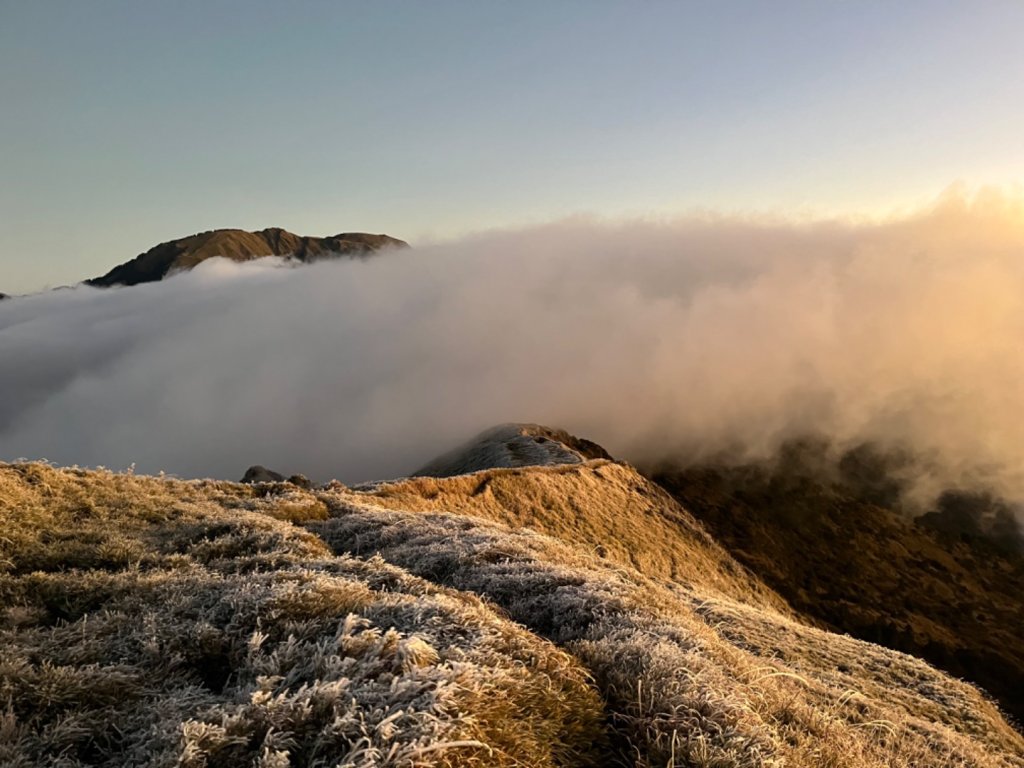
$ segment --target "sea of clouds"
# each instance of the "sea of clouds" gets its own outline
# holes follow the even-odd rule
[[[928,457],[934,487],[980,483],[1024,499],[1024,198],[1008,192],[950,192],[924,211],[880,222],[805,222],[720,215],[622,221],[576,218],[529,228],[490,232],[452,242],[381,254],[371,259],[290,267],[273,258],[241,265],[218,259],[157,284],[105,290],[81,287],[0,302],[0,460],[44,458],[59,463],[237,479],[250,464],[350,482],[404,475],[482,429],[504,421],[528,421],[566,428],[635,463],[700,459],[726,451],[739,458],[767,457],[787,438],[811,433],[828,436],[841,446],[872,440],[884,446],[905,446]]]

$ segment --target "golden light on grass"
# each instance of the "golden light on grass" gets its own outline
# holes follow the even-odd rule
[[[637,766],[824,766],[1019,766],[1024,741],[978,691],[910,657],[803,625],[668,500],[626,466],[594,460],[578,466],[488,471],[446,479],[420,478],[359,491],[337,485],[310,492],[281,483],[256,487],[209,481],[189,482],[29,465],[0,465],[0,596],[0,696],[9,703],[0,723],[0,761],[25,768],[59,755],[64,764],[280,766],[324,760],[355,766],[593,766],[621,760]],[[614,546],[614,536],[635,528],[636,561]],[[312,511],[303,526],[277,518],[300,520],[299,507]],[[605,535],[606,555],[593,551]]]

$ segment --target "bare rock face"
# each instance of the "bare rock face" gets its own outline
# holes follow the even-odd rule
[[[0,293],[0,301],[11,298],[10,296],[1,292]]]
[[[283,482],[285,479],[283,475],[268,469],[260,465],[253,465],[245,473],[241,481],[243,483],[250,484],[279,482]]]
[[[322,238],[296,235],[279,228],[269,228],[257,232],[229,229],[214,230],[163,243],[138,256],[131,261],[116,267],[105,275],[85,281],[90,285],[97,287],[126,286],[158,281],[174,273],[191,269],[209,258],[221,257],[241,262],[268,256],[283,256],[305,263],[326,259],[349,258],[364,258],[384,249],[409,247],[406,242],[382,234],[344,233]]]
[[[505,468],[529,466],[547,466],[565,464],[580,464],[590,459],[612,459],[602,447],[593,442],[576,437],[562,430],[553,429],[534,424],[504,424],[485,431],[467,443],[437,458],[416,472],[415,476],[448,477],[493,468]]]

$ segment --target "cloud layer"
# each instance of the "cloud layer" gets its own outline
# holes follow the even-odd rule
[[[954,190],[926,211],[882,223],[798,223],[719,216],[620,222],[574,219],[528,229],[503,231],[356,262],[328,262],[292,269],[273,259],[242,265],[217,260],[161,283],[106,291],[81,287],[0,303],[0,459],[28,458],[236,479],[250,463],[350,482],[405,474],[475,432],[502,421],[533,421],[566,428],[601,443],[614,454],[639,463],[675,456],[693,458],[730,450],[747,458],[768,455],[787,437],[815,431],[846,445],[868,439],[919,450],[931,460],[936,483],[984,482],[1024,499],[1024,201],[1018,196],[985,191],[969,198]]]

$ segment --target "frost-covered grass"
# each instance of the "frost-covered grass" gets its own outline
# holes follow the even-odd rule
[[[319,539],[295,526],[272,518],[274,500],[257,498],[261,490],[221,483],[186,483],[25,465],[0,467],[0,518],[3,567],[0,582],[0,766],[189,766],[577,766],[594,765],[603,742],[605,713],[585,669],[569,655],[501,617],[473,596],[434,586],[380,560],[332,556]],[[282,498],[291,519],[303,494],[291,491]],[[310,517],[320,517],[324,506],[308,495]]]
[[[604,460],[596,460],[579,465],[491,469],[448,478],[422,477],[374,485],[371,496],[363,495],[362,500],[384,508],[466,514],[551,535],[580,549],[649,576],[700,585],[709,591],[785,612],[791,612],[785,601],[726,553],[697,520],[664,491],[626,465]]]
[[[551,466],[580,464],[587,458],[600,458],[593,455],[588,457],[568,444],[582,442],[567,433],[534,424],[519,424],[511,423],[497,426],[482,433],[469,442],[435,459],[414,474],[422,476],[445,477],[499,467],[508,468],[528,466]],[[610,458],[597,444],[586,443],[601,451],[601,458]]]
[[[427,482],[422,479],[399,482],[362,493],[337,489],[328,501],[333,520],[310,524],[338,553],[377,554],[425,578],[484,596],[506,610],[512,618],[571,652],[591,670],[613,716],[612,722],[636,766],[946,766],[1024,766],[1024,740],[977,690],[909,656],[803,625],[780,612],[757,604],[742,582],[727,583],[720,575],[728,566],[666,580],[657,567],[647,574],[573,545],[588,526],[589,501],[600,494],[591,471],[598,469],[622,485],[637,475],[624,466],[606,464],[592,467],[488,472]],[[519,507],[534,507],[534,528],[550,501],[536,486],[576,502],[576,516],[562,528],[548,527],[558,538],[478,519],[503,517],[482,493],[464,494],[469,484],[505,480],[522,492]],[[411,510],[444,508],[460,497],[459,510],[476,517]],[[709,550],[691,546],[676,553],[681,559],[691,552],[703,568]],[[643,535],[644,514],[627,518]]]
[[[416,478],[357,491],[338,484],[309,492],[293,486],[181,481],[26,465],[0,465],[0,766],[322,766],[420,768],[428,766],[600,766],[740,768],[763,766],[1024,766],[1024,741],[975,689],[907,656],[800,624],[774,595],[735,563],[691,518],[626,466],[594,460],[577,466],[487,471],[444,479]]]

